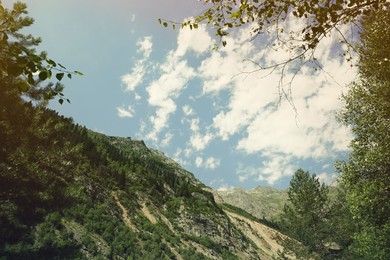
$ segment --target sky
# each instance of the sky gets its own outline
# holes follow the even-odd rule
[[[218,40],[210,30],[201,24],[197,30],[165,28],[157,22],[159,18],[178,21],[198,15],[205,8],[201,1],[164,0],[160,1],[148,0],[139,1],[131,0],[25,0],[30,15],[36,22],[25,31],[44,40],[38,49],[47,51],[50,58],[64,65],[69,69],[80,71],[85,75],[64,81],[66,97],[71,100],[71,104],[52,101],[48,106],[92,130],[112,136],[121,136],[144,140],[147,146],[162,151],[192,173],[205,184],[215,189],[228,189],[238,187],[249,189],[259,185],[280,188],[287,188],[292,175],[299,168],[315,173],[324,183],[332,184],[338,178],[333,165],[337,159],[346,160],[348,155],[348,145],[352,137],[349,129],[337,121],[336,114],[344,106],[340,96],[347,91],[346,85],[355,78],[355,70],[336,54],[338,37],[334,35],[326,38],[316,51],[316,56],[325,70],[314,71],[310,66],[303,66],[296,74],[291,86],[291,100],[279,99],[280,70],[252,72],[259,68],[254,62],[269,65],[288,59],[289,53],[282,49],[275,49],[265,37],[250,38],[248,28],[238,30],[229,35],[227,47],[211,50]],[[289,68],[282,84],[283,89],[289,90],[288,84],[293,76],[293,68]],[[299,28],[299,23],[293,22],[286,26],[286,31]],[[9,7],[14,1],[6,0],[2,3]]]

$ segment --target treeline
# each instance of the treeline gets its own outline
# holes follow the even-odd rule
[[[338,183],[339,192],[335,200],[330,200],[328,194],[328,188],[321,184],[316,176],[299,169],[292,178],[288,192],[289,200],[284,209],[281,225],[282,230],[292,238],[285,241],[285,250],[279,255],[285,259],[290,253],[294,254],[299,258],[310,259],[390,259],[390,97],[390,73],[389,69],[390,55],[387,42],[390,42],[390,27],[385,25],[390,24],[390,10],[385,8],[371,12],[362,19],[360,36],[361,43],[355,48],[359,55],[358,70],[358,78],[349,86],[349,90],[343,97],[346,105],[339,115],[340,120],[351,128],[354,134],[350,147],[352,151],[347,161],[338,161],[335,165],[340,176]]]

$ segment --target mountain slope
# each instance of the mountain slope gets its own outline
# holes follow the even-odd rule
[[[0,255],[6,259],[76,259],[106,258],[179,259],[269,259],[275,251],[260,243],[251,240],[251,236],[242,226],[238,216],[226,213],[215,201],[210,189],[200,182],[189,172],[160,152],[149,148],[141,141],[118,137],[111,137],[96,133],[78,125],[50,110],[33,106],[20,100],[1,105],[0,134],[2,140],[0,152],[0,230],[2,234],[0,241]]]
[[[241,188],[237,188],[229,190],[213,191],[213,192],[219,199],[221,203],[226,203],[243,209],[259,219],[275,220],[282,212],[284,204],[287,202],[288,195],[287,194],[287,190],[280,190],[269,187],[263,187],[259,186],[249,190],[246,190]]]

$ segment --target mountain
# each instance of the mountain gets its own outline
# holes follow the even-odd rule
[[[258,186],[252,189],[246,190],[241,188],[237,188],[226,190],[218,190],[214,191],[215,195],[219,197],[221,203],[225,203],[230,204],[243,209],[259,219],[275,220],[282,212],[284,204],[287,202],[288,197],[287,190],[281,190],[269,187]]]
[[[18,99],[6,104],[0,103],[0,138],[1,142],[0,157],[0,259],[7,259],[271,259],[281,248],[280,243],[284,236],[241,209],[217,202],[211,190],[178,164],[159,151],[146,147],[143,141],[129,138],[108,136],[91,131],[48,109],[34,106]]]
[[[236,188],[225,190],[214,190],[212,191],[219,204],[228,204],[242,209],[259,219],[263,220],[267,220],[272,223],[278,220],[278,218],[283,211],[284,204],[288,201],[288,195],[287,190],[276,189],[271,187],[258,186],[248,190],[241,188]],[[337,200],[338,191],[337,186],[328,186],[329,190],[329,198],[333,201]]]

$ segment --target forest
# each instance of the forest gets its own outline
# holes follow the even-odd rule
[[[224,210],[237,213],[276,229],[287,237],[281,242],[283,248],[275,258],[288,259],[293,255],[299,259],[390,259],[390,73],[389,68],[390,52],[387,44],[390,40],[390,10],[384,1],[377,1],[378,5],[360,14],[360,42],[353,47],[359,55],[358,76],[343,97],[346,105],[339,114],[339,120],[351,128],[355,138],[350,143],[351,152],[347,160],[338,160],[335,165],[340,176],[336,198],[329,197],[329,187],[321,183],[316,175],[302,169],[297,170],[291,180],[288,192],[288,199],[279,218],[274,220],[258,219],[231,205],[218,205],[207,187],[176,163],[155,150],[146,147],[142,141],[121,137],[112,137],[94,132],[47,108],[48,101],[71,102],[64,96],[62,78],[82,76],[81,72],[69,69],[48,57],[47,53],[34,51],[42,40],[20,32],[23,28],[33,24],[33,19],[27,16],[27,5],[17,2],[10,11],[0,3],[0,241],[0,259],[202,259],[215,258],[220,259],[261,258],[260,250],[229,220]],[[322,32],[319,26],[303,32],[308,42],[304,50],[315,48]],[[208,19],[220,19],[212,12],[208,12],[193,23],[188,22],[183,26],[191,26]],[[244,4],[242,8],[230,15],[235,19],[254,11]],[[157,222],[144,216],[145,208],[152,209],[152,215],[157,216]],[[223,31],[218,30],[222,49],[226,44]],[[310,9],[299,9],[298,17]],[[224,1],[207,1],[217,6]],[[347,1],[352,5],[367,1]],[[199,232],[193,230],[194,225],[201,228]],[[320,15],[319,23],[327,23]],[[269,12],[270,19],[278,13]],[[212,252],[208,255],[197,248]],[[262,1],[243,1],[257,3]]]

